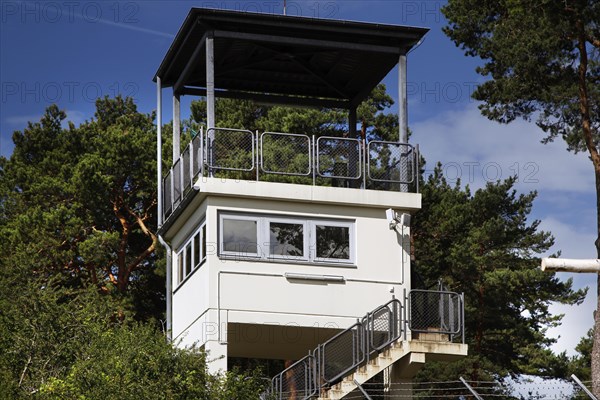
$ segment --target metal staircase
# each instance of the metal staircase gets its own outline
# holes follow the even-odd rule
[[[331,338],[273,378],[269,389],[260,396],[264,400],[280,400],[341,399],[358,389],[363,390],[360,386],[382,371],[413,352],[424,353],[430,352],[426,341],[451,342],[458,339],[464,343],[464,298],[462,294],[445,291],[412,290],[405,298],[405,307],[399,299],[394,299],[368,313],[354,324]],[[407,341],[408,330],[412,335],[415,340]]]

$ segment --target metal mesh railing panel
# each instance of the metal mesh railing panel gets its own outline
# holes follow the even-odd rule
[[[173,203],[178,204],[181,199],[182,195],[181,172],[181,158],[175,162],[172,169],[173,177]]]
[[[198,134],[193,138],[191,143],[192,151],[192,179],[196,177],[200,173],[203,160],[203,155],[201,151],[201,140],[203,140],[202,135]]]
[[[322,378],[327,382],[333,382],[342,377],[357,366],[364,360],[363,341],[363,333],[362,324],[358,323],[335,336],[323,344],[320,349],[321,367]]]
[[[409,295],[409,316],[408,323],[411,330],[415,332],[424,332],[448,334],[454,335],[461,332],[462,324],[462,300],[460,294],[449,292],[438,292],[430,291],[412,290]]]
[[[306,176],[310,175],[312,171],[311,166],[312,161],[311,156],[311,139],[305,135],[271,132],[264,132],[260,138],[260,158],[261,170],[266,173],[286,175],[302,176]]]
[[[400,337],[401,329],[401,306],[399,300],[394,300],[367,315],[365,322],[368,333],[370,349],[373,351],[379,351]]]
[[[361,140],[350,138],[320,137],[317,141],[317,148],[316,152],[317,162],[317,174],[322,177],[333,178],[352,179],[356,179],[360,178],[362,174],[361,163]]]
[[[418,172],[417,170],[416,153],[414,149],[411,145],[403,143],[379,141],[371,141],[368,145],[368,159],[367,166],[369,179],[382,182],[392,182],[406,184],[413,183]]]
[[[183,189],[184,193],[191,185],[190,166],[191,147],[188,145],[185,149],[181,156],[182,164]]]
[[[255,138],[252,132],[245,130],[239,130],[220,128],[210,128],[207,133],[208,140],[207,157],[207,164],[209,168],[216,170],[247,171],[253,171],[255,164]]]
[[[273,387],[278,394],[276,398],[279,400],[285,400],[289,399],[300,400],[308,399],[315,394],[316,390],[314,371],[314,358],[311,356],[306,356],[283,371],[273,379]]]
[[[171,196],[171,170],[163,179],[163,213],[165,218],[171,214],[173,210],[173,204]]]

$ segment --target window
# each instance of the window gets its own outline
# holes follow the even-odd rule
[[[307,223],[287,220],[273,220],[267,220],[268,228],[268,246],[270,258],[305,259],[307,251],[306,246],[307,242],[304,237],[305,227]]]
[[[225,254],[229,254],[241,256],[258,256],[258,219],[238,216],[232,217],[227,216],[221,219],[222,251]]]
[[[177,259],[176,263],[173,264],[177,266],[177,282],[181,283],[206,260],[206,226],[204,221],[200,226],[183,245],[176,255]]]
[[[354,263],[354,222],[341,220],[330,220],[311,218],[266,216],[245,214],[220,213],[220,255],[227,257],[273,260],[282,260],[329,263]]]
[[[350,260],[350,227],[342,225],[339,226],[328,223],[329,224],[319,224],[315,225],[316,235],[315,245],[316,249],[316,258],[322,260],[328,260],[332,259],[339,260]]]

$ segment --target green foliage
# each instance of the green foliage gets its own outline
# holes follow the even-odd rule
[[[152,116],[138,113],[132,99],[98,99],[96,117],[76,128],[72,123],[64,128],[65,113],[54,106],[49,107],[41,120],[14,134],[15,149],[10,159],[0,158],[0,346],[0,397],[10,399],[38,398],[43,399],[211,399],[256,398],[263,384],[256,373],[245,379],[233,371],[222,377],[207,375],[205,355],[197,349],[186,351],[174,348],[157,328],[164,309],[164,254],[157,246],[155,232],[156,193],[155,130]]]
[[[265,132],[307,135],[309,137],[325,137],[345,138],[350,137],[347,111],[335,109],[315,109],[260,105],[249,101],[218,98],[215,103],[216,126],[222,128],[243,129],[261,133]],[[266,135],[262,139],[262,150],[263,164],[267,170],[274,173],[261,173],[260,180],[267,181],[303,184],[313,184],[309,162],[310,149],[306,140],[298,137]],[[357,107],[357,121],[359,125],[354,138],[365,138],[369,140],[387,140],[398,141],[398,115],[388,112],[394,100],[386,93],[385,85],[379,84],[371,93],[369,97]],[[251,152],[252,146],[248,136],[238,132],[219,131],[215,133],[213,165],[232,167],[238,169],[250,169],[252,162]],[[357,171],[348,171],[343,169],[354,168],[361,149],[357,149],[355,144],[345,145],[337,143],[333,152],[327,155],[321,155],[319,167],[321,174],[327,176],[336,174],[336,168],[342,168],[344,172],[338,174],[355,176]],[[188,126],[190,130],[199,130],[201,126],[206,126],[206,100],[192,101],[192,121],[185,121],[182,126]],[[370,164],[372,173],[383,178],[386,173],[386,166],[393,164],[393,156],[384,149],[380,154],[380,159]],[[234,171],[220,169],[213,174],[217,177],[251,180],[256,179],[256,172]],[[317,177],[317,184],[322,186],[337,185],[336,181],[326,177]],[[372,188],[381,188],[383,184],[371,182]],[[321,145],[327,153],[328,144],[321,141]],[[219,140],[219,135],[227,136],[227,140]],[[292,173],[296,175],[283,175],[276,172]],[[386,176],[389,179],[398,178]]]
[[[442,10],[448,21],[444,31],[467,55],[479,57],[484,63],[476,71],[488,79],[474,91],[473,98],[482,101],[480,108],[484,116],[502,123],[508,123],[518,118],[528,120],[535,119],[537,124],[547,135],[542,142],[547,143],[558,137],[563,137],[569,151],[587,151],[594,167],[596,186],[597,225],[598,237],[595,244],[600,257],[600,153],[598,149],[600,134],[600,4],[597,0],[565,1],[513,0],[489,1],[467,0],[450,0]],[[600,392],[600,318],[596,315],[592,363],[593,389],[597,396]]]
[[[41,277],[49,274],[55,278],[60,277],[65,285],[83,287],[91,283],[104,292],[126,293],[130,287],[151,282],[155,273],[157,241],[155,233],[156,191],[155,132],[152,115],[139,114],[132,99],[97,99],[96,118],[77,127],[70,124],[67,129],[61,127],[66,115],[55,106],[49,107],[39,123],[30,123],[24,131],[14,133],[15,150],[10,158],[1,160],[3,174],[0,192],[0,207],[4,222],[0,229],[5,258],[23,256],[29,264],[31,273]],[[157,314],[155,310],[139,310],[146,317]],[[156,298],[161,299],[161,292],[155,292]],[[155,306],[163,308],[159,301]]]
[[[250,101],[218,98],[215,103],[215,112],[216,126],[224,128],[243,129],[262,132],[278,132],[309,135],[347,137],[348,133],[347,112],[336,109],[317,109],[259,105]],[[393,99],[388,95],[384,84],[379,84],[372,92],[369,97],[357,107],[357,118],[370,138],[384,140],[398,140],[398,124],[397,115],[383,112],[393,105]],[[197,129],[199,125],[206,126],[206,100],[192,101],[191,109],[193,122],[186,122],[191,127]]]
[[[594,336],[594,330],[590,329],[585,337],[582,338],[575,349],[579,354],[570,360],[570,369],[568,374],[575,374],[580,380],[585,381],[591,380],[591,363],[592,351]]]
[[[53,378],[43,383],[37,397],[41,399],[69,398],[76,399],[173,399],[186,398],[209,399],[212,385],[216,384],[206,372],[205,354],[193,349],[185,351],[176,349],[167,343],[163,335],[147,325],[133,325],[131,326],[119,326],[109,330],[94,329],[87,336],[82,351],[78,358],[62,376]]]
[[[470,56],[478,56],[486,63],[476,71],[489,79],[478,87],[473,97],[484,102],[480,107],[484,115],[491,119],[506,123],[518,118],[537,118],[537,124],[548,134],[547,141],[559,136],[564,138],[570,150],[578,151],[587,149],[583,129],[584,118],[581,100],[584,94],[587,99],[594,143],[598,143],[598,136],[600,125],[600,86],[597,79],[600,74],[600,31],[597,26],[600,19],[600,5],[596,0],[570,1],[506,0],[499,1],[451,0],[442,10],[450,24],[443,31]],[[588,93],[582,92],[584,85]]]
[[[501,182],[491,183],[472,194],[469,188],[462,189],[459,184],[452,186],[444,179],[439,164],[422,188],[423,200],[422,209],[416,214],[413,229],[417,270],[427,287],[436,284],[439,278],[449,289],[465,293],[466,340],[470,347],[470,357],[460,363],[464,369],[467,364],[475,380],[489,376],[501,376],[522,374],[553,375],[566,368],[547,348],[554,340],[545,336],[546,328],[559,324],[561,316],[551,315],[548,308],[552,302],[577,304],[583,301],[586,290],[573,291],[571,279],[562,283],[555,275],[540,271],[538,257],[552,245],[553,239],[548,232],[539,231],[539,221],[527,221],[536,193],[518,195],[513,188],[515,180],[511,178]]]

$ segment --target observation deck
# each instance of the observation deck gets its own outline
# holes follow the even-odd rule
[[[163,175],[162,159],[158,158],[159,202],[159,227],[185,204],[185,200],[198,178],[225,178],[310,185],[408,192],[418,192],[418,149],[408,143],[406,87],[406,55],[426,35],[426,28],[208,9],[192,8],[154,76],[157,87],[157,104],[158,154],[162,154],[162,90],[170,86],[173,91],[173,166]],[[223,127],[215,117],[215,101],[217,97],[251,100],[255,103],[346,110],[348,115],[347,132],[341,137],[319,137],[310,132],[254,132]],[[398,65],[398,141],[368,140],[368,135],[357,133],[357,108],[396,65]],[[186,95],[206,97],[206,131],[198,133],[181,153],[180,97]]]
[[[168,219],[179,207],[185,204],[185,199],[193,190],[198,181],[207,178],[214,178],[285,183],[329,187],[342,187],[369,190],[379,190],[418,193],[419,154],[418,147],[405,143],[375,140],[369,141],[350,137],[311,136],[304,134],[269,132],[258,133],[247,130],[212,128],[196,134],[162,180],[164,220]]]

